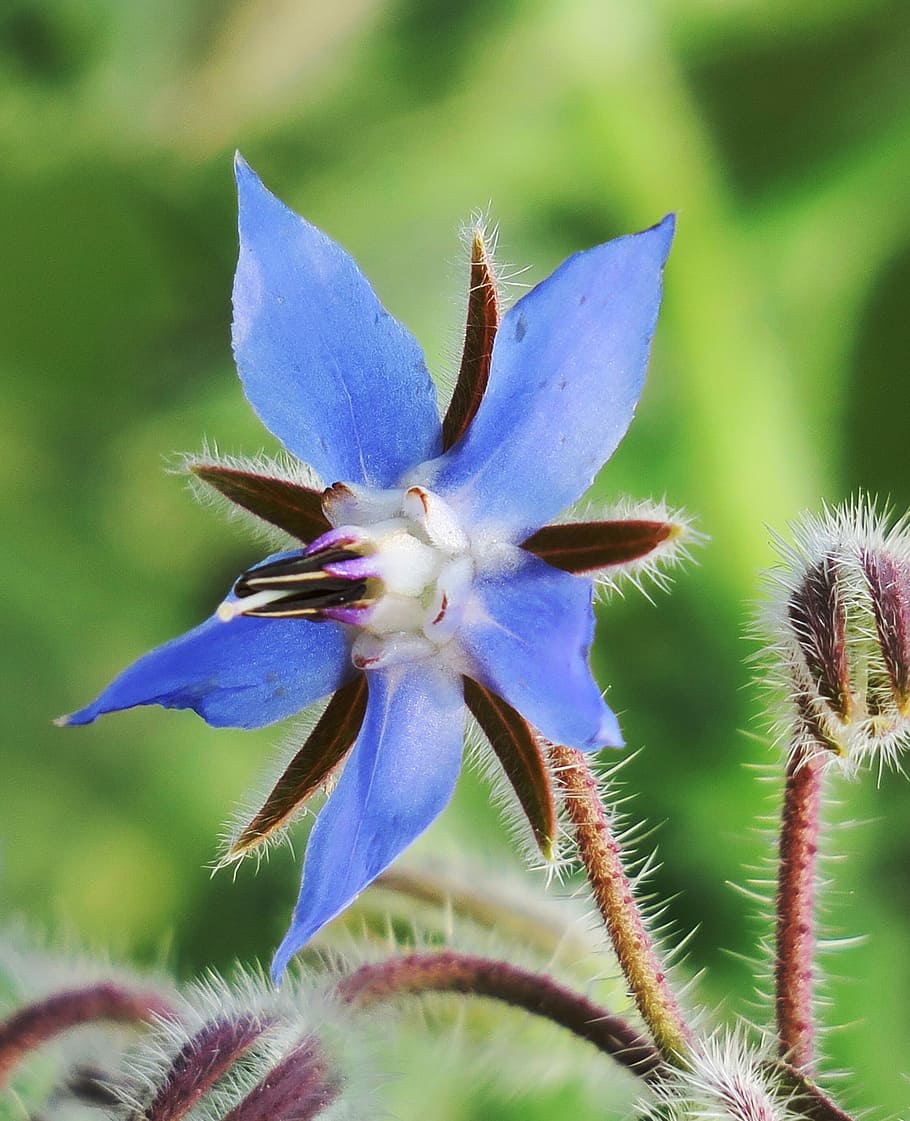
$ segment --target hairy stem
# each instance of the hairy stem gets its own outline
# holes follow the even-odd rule
[[[362,1006],[408,994],[432,992],[454,992],[496,999],[550,1020],[589,1042],[641,1078],[648,1080],[660,1077],[663,1067],[659,1052],[624,1020],[549,978],[519,968],[508,963],[449,951],[434,953],[420,953],[362,966],[339,983],[337,993],[344,1002]]]
[[[676,1065],[684,1064],[689,1045],[690,1033],[635,900],[632,887],[624,869],[619,845],[614,836],[593,775],[584,755],[575,749],[551,744],[550,755],[557,780],[565,794],[566,811],[573,827],[580,857],[592,888],[594,899],[603,919],[630,991],[663,1057]]]
[[[65,1030],[97,1021],[128,1022],[142,1022],[154,1016],[170,1016],[174,1013],[156,993],[130,991],[112,983],[100,983],[83,988],[61,992],[21,1009],[0,1025],[0,1086],[5,1085],[13,1068],[29,1052]]]
[[[776,923],[775,1001],[780,1054],[800,1073],[810,1074],[814,1063],[813,966],[815,947],[815,896],[821,792],[824,761],[820,754],[798,749],[790,758],[787,768],[779,850],[779,869],[776,904]]]
[[[234,1018],[224,1017],[208,1022],[176,1052],[153,1097],[142,1115],[142,1121],[180,1121],[225,1073],[246,1054],[270,1025],[268,1020],[244,1013]]]
[[[780,1080],[791,1110],[808,1121],[854,1121],[851,1117],[837,1106],[817,1085],[787,1063],[778,1061],[768,1064],[769,1068]]]

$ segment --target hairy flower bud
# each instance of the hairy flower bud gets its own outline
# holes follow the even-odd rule
[[[772,603],[765,623],[776,659],[772,671],[789,696],[796,716],[786,725],[791,750],[828,751],[848,771],[873,758],[881,765],[894,762],[910,734],[910,537],[906,517],[888,529],[886,516],[880,515],[872,504],[858,501],[816,517],[808,516],[794,527],[794,545],[777,542],[784,564],[771,574]]]
[[[689,1069],[676,1071],[657,1092],[657,1102],[646,1109],[646,1117],[665,1121],[794,1121],[799,1114],[789,1108],[790,1089],[784,1086],[764,1053],[748,1045],[741,1031],[709,1038],[691,1050]]]
[[[296,980],[277,991],[257,977],[245,976],[230,986],[212,974],[207,982],[189,987],[179,1020],[161,1021],[159,1031],[134,1053],[131,1074],[122,1094],[133,1121],[176,1121],[189,1116],[217,1121],[311,1121],[343,1097],[347,1100],[360,1071],[342,1070],[338,1057],[350,1050],[350,1037],[333,1004]],[[347,1104],[338,1106],[343,1115]]]

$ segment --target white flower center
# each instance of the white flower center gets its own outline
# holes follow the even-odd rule
[[[371,593],[352,652],[353,663],[363,670],[418,659],[438,653],[453,637],[475,573],[469,540],[448,505],[436,495],[417,485],[406,490],[374,491],[337,484],[327,494],[324,506],[328,518],[337,529],[324,536],[352,542],[348,547],[363,555],[363,571],[370,571]]]

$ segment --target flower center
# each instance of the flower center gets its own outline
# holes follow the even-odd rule
[[[245,571],[234,585],[232,596],[220,606],[218,614],[225,622],[239,615],[267,618],[300,618],[336,621],[359,628],[352,649],[352,661],[361,670],[419,659],[439,652],[453,637],[475,573],[469,540],[448,505],[438,496],[418,485],[404,490],[374,491],[337,483],[325,492],[324,509],[334,527],[300,552],[292,552]]]

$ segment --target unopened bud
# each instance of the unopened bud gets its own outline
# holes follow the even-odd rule
[[[779,545],[785,564],[772,574],[774,593],[767,627],[777,659],[774,671],[791,698],[797,718],[789,741],[792,750],[826,750],[850,771],[869,758],[892,763],[910,735],[910,535],[903,519],[890,529],[872,506],[856,503],[817,518],[808,517],[795,527],[795,546]]]
[[[657,1103],[647,1108],[646,1116],[654,1121],[744,1121],[796,1121],[798,1115],[788,1107],[789,1089],[781,1085],[765,1055],[748,1045],[739,1031],[727,1036],[711,1037],[694,1048],[689,1056],[690,1068],[675,1072],[657,1092]]]
[[[161,1022],[159,1033],[133,1054],[132,1077],[123,1094],[133,1121],[178,1121],[191,1116],[206,1121],[312,1121],[336,1102],[356,1081],[347,1068],[343,1073],[336,1055],[350,1051],[350,1040],[333,1002],[293,977],[279,992],[257,976],[245,976],[230,986],[212,974],[207,982],[189,987],[179,1021]]]
[[[310,1121],[333,1103],[342,1089],[342,1080],[330,1063],[324,1049],[315,1037],[307,1036],[290,1049],[233,1109],[224,1117],[223,1121]]]

